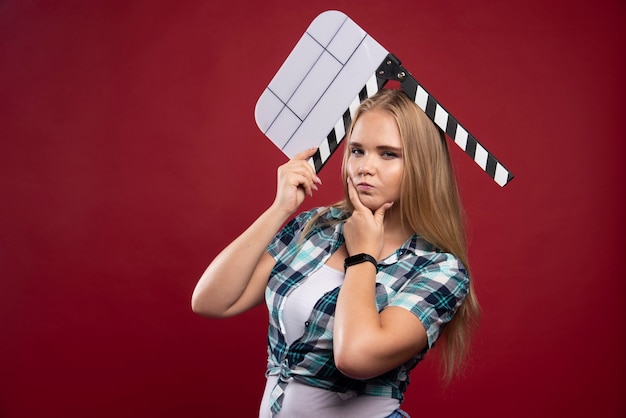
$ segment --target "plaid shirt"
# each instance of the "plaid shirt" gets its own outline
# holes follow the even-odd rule
[[[301,240],[302,229],[309,219],[323,209],[318,208],[311,211],[302,213],[289,222],[276,236],[266,250],[276,259],[276,264],[270,276],[265,296],[269,311],[268,364],[266,375],[279,376],[279,380],[270,397],[273,414],[280,410],[285,387],[292,379],[316,387],[342,393],[353,392],[360,394],[391,397],[401,401],[409,381],[409,373],[433,345],[448,322],[464,299],[469,289],[469,279],[463,266],[457,258],[448,253],[442,253],[422,238],[415,234],[397,250],[379,263],[376,281],[376,302],[379,312],[390,306],[403,307],[416,315],[425,327],[429,345],[420,353],[404,364],[380,376],[366,380],[356,380],[343,375],[335,366],[333,356],[333,333],[334,313],[340,287],[330,291],[317,301],[305,326],[304,334],[288,347],[283,336],[285,328],[282,315],[286,297],[309,276],[324,264],[333,253],[344,243],[343,222],[338,222],[333,226],[323,225],[324,221],[345,219],[346,215],[336,208],[332,208],[322,216],[322,225],[314,228],[305,239]]]

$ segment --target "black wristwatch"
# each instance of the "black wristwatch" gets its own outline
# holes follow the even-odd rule
[[[361,253],[345,258],[344,263],[344,274],[348,267],[365,262],[371,262],[377,269],[378,267],[376,259],[370,255],[365,253]]]

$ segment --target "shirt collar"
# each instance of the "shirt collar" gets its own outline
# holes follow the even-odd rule
[[[420,252],[438,252],[437,248],[415,232],[395,252],[379,262],[386,265],[391,264],[396,262],[406,255],[416,255]],[[327,213],[327,218],[338,220],[344,220],[348,217],[345,212],[335,207],[330,207]],[[343,242],[343,222],[339,222],[335,227],[335,233],[337,237],[337,243],[339,247]]]

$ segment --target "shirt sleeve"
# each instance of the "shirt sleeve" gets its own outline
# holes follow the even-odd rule
[[[389,306],[396,306],[404,308],[415,314],[422,323],[427,333],[429,349],[433,346],[443,330],[444,326],[449,322],[469,292],[469,278],[465,269],[461,262],[451,254],[439,253],[432,262],[416,271],[415,275],[408,280],[403,287],[390,301]]]

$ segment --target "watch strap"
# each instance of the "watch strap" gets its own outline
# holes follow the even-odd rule
[[[360,253],[352,256],[347,257],[344,261],[344,273],[346,272],[348,267],[366,262],[370,262],[374,265],[377,270],[378,264],[376,259],[372,256],[368,254],[364,253]]]

